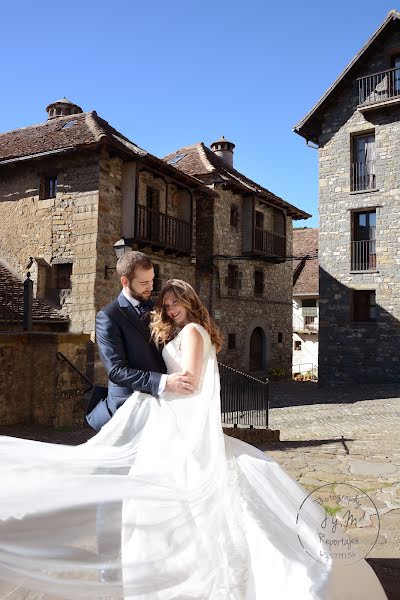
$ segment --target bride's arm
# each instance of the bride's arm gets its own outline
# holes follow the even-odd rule
[[[199,385],[203,362],[203,338],[199,331],[194,327],[188,326],[183,329],[181,342],[182,358],[182,370],[187,372],[193,377],[195,388]]]

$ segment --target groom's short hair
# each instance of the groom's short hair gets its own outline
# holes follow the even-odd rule
[[[130,281],[134,278],[135,272],[137,268],[141,268],[145,270],[149,270],[153,266],[149,257],[145,254],[139,251],[131,251],[126,253],[117,261],[116,270],[118,276],[120,277],[124,276]]]

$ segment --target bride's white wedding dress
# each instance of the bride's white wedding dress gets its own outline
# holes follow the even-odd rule
[[[164,394],[158,399],[136,391],[123,405],[99,433],[84,445],[69,447],[4,437],[0,439],[0,592],[9,600],[31,598],[60,596],[72,600],[110,598],[132,600],[286,600],[316,599],[337,600],[380,600],[386,597],[375,574],[363,559],[349,566],[340,561],[327,565],[316,560],[320,544],[317,533],[324,514],[317,504],[303,511],[301,533],[296,525],[296,518],[307,493],[272,460],[260,451],[222,433],[219,394],[219,377],[215,350],[206,331],[199,325],[189,324],[202,334],[204,345],[204,357],[199,391],[189,397]],[[180,334],[162,352],[169,372],[181,371]],[[99,582],[99,569],[108,567],[116,581]]]

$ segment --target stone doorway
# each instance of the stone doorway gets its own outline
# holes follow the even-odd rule
[[[249,370],[251,373],[258,372],[262,372],[266,370],[266,337],[264,332],[261,327],[256,327],[251,334],[250,343]]]

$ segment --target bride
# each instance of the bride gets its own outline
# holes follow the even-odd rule
[[[349,565],[339,559],[322,563],[317,558],[322,547],[318,531],[325,514],[316,503],[302,512],[301,528],[295,522],[308,494],[267,455],[238,440],[223,435],[221,426],[219,374],[216,354],[222,343],[221,334],[190,284],[174,279],[164,285],[151,324],[153,340],[161,347],[168,372],[189,371],[196,381],[196,391],[190,396],[165,392],[158,398],[135,391],[96,436],[81,446],[71,447],[0,437],[0,599],[17,600],[42,598],[152,600],[309,600],[382,600],[386,597],[377,578],[364,559]],[[105,547],[98,551],[99,527]],[[98,574],[105,571],[108,576],[101,581]]]

